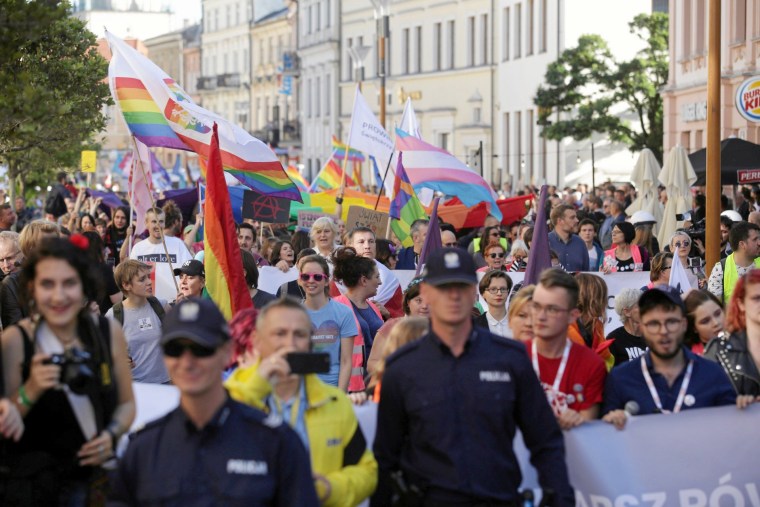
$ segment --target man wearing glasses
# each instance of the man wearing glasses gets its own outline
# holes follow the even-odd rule
[[[681,410],[735,404],[736,395],[728,378],[719,365],[694,354],[682,345],[687,326],[685,307],[677,289],[667,286],[657,286],[643,293],[639,300],[641,326],[648,351],[639,357],[612,370],[607,380],[604,393],[603,420],[623,430],[629,415],[661,413],[677,413]]]
[[[724,302],[728,303],[737,281],[742,276],[752,267],[760,267],[760,227],[752,223],[742,221],[734,224],[729,233],[729,242],[733,252],[714,266],[710,275],[707,286],[708,290]]]
[[[577,282],[571,275],[559,269],[548,269],[542,273],[530,304],[534,333],[534,338],[525,344],[536,374],[541,383],[548,401],[561,428],[566,430],[598,418],[606,372],[606,368],[602,359],[588,347],[574,343],[567,337],[568,326],[581,316],[577,307],[579,290]]]
[[[517,427],[521,430],[542,488],[556,492],[554,506],[570,506],[575,504],[565,465],[563,438],[520,343],[495,337],[485,329],[472,325],[471,310],[477,296],[475,264],[471,255],[459,248],[443,248],[433,253],[427,261],[420,290],[430,309],[430,333],[399,350],[387,360],[379,406],[374,451],[379,467],[378,489],[370,505],[385,507],[390,505],[393,490],[400,494],[408,505],[432,506],[481,505],[497,506],[518,504],[521,473],[513,451],[513,440]]]
[[[177,304],[165,317],[161,342],[166,365],[174,384],[180,391],[180,406],[164,417],[148,424],[133,437],[111,480],[111,506],[168,505],[220,505],[319,506],[313,482],[309,458],[297,434],[280,418],[268,417],[263,413],[231,399],[222,385],[222,372],[229,363],[232,349],[227,323],[214,302],[204,299],[186,299]]]

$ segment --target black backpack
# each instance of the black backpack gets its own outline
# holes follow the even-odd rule
[[[162,322],[165,315],[165,311],[159,300],[156,297],[150,296],[146,298],[148,302],[160,321]],[[119,302],[112,306],[113,314],[114,318],[123,326],[124,320],[124,315],[123,302]]]
[[[48,194],[44,204],[44,212],[50,214],[57,218],[63,215],[67,212],[67,207],[61,189],[56,187]]]

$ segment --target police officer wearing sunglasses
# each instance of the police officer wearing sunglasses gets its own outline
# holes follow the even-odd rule
[[[282,421],[231,399],[222,385],[222,371],[230,361],[231,343],[227,323],[215,303],[205,299],[190,298],[179,303],[165,316],[161,341],[166,365],[172,380],[180,392],[180,406],[167,415],[151,423],[134,435],[111,480],[112,492],[109,506],[181,505],[186,506],[319,506],[313,484],[309,458],[298,436]]]

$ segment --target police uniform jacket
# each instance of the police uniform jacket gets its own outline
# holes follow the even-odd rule
[[[726,335],[712,339],[708,344],[704,354],[705,358],[718,362],[727,374],[737,394],[742,395],[751,395],[756,396],[760,395],[760,374],[748,348],[746,332],[738,332],[730,335]]]
[[[380,506],[390,505],[390,474],[401,469],[407,482],[424,490],[426,505],[438,502],[507,503],[517,502],[521,479],[520,468],[513,450],[514,434],[519,427],[538,474],[541,487],[555,491],[558,505],[574,505],[574,494],[568,479],[562,433],[551,410],[522,343],[494,336],[486,329],[474,327],[460,357],[452,356],[449,348],[433,332],[401,348],[387,360],[380,400],[374,451],[379,467],[379,484],[371,505]]]
[[[111,494],[108,506],[231,506],[282,506],[295,507],[319,505],[314,488],[307,454],[296,433],[280,421],[276,421],[259,411],[228,398],[226,402],[207,425],[199,431],[180,407],[149,424],[134,436],[111,478]]]
[[[352,404],[343,391],[324,383],[315,374],[304,375],[304,385],[307,404],[304,415],[305,425],[309,443],[309,452],[314,473],[322,475],[331,483],[331,494],[323,503],[323,507],[348,507],[357,505],[373,492],[377,484],[377,462],[368,446],[357,420]],[[236,370],[226,383],[232,397],[262,410],[269,410],[266,401],[272,392],[271,384],[258,374],[259,362],[249,367]],[[317,487],[321,488],[321,482],[316,482]],[[320,489],[320,496],[325,493]]]

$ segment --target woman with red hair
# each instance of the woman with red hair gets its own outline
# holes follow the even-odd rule
[[[233,344],[232,358],[227,370],[223,373],[225,379],[236,369],[240,367],[244,368],[253,364],[256,360],[254,356],[252,336],[256,325],[258,314],[258,310],[254,307],[238,311],[229,323],[230,329],[230,333]]]
[[[727,373],[737,393],[737,405],[741,407],[760,400],[760,269],[751,269],[738,280],[729,303],[726,320],[726,328],[729,333],[710,341],[703,356],[719,363]]]

